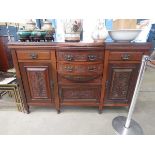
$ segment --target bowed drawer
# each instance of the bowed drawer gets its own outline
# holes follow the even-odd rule
[[[65,63],[58,63],[58,73],[61,74],[74,74],[87,75],[98,74],[102,74],[103,68],[103,64],[81,64]]]

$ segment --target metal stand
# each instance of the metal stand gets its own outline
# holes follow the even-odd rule
[[[135,108],[136,102],[136,101],[140,87],[144,74],[147,62],[151,59],[149,58],[151,57],[144,55],[142,59],[142,61],[138,77],[134,92],[131,103],[127,118],[123,116],[119,116],[113,119],[112,124],[113,127],[116,133],[120,135],[141,135],[143,134],[143,130],[142,129],[138,123],[132,119],[131,118],[133,114]]]

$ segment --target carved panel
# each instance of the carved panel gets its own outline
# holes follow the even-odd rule
[[[110,87],[109,98],[114,99],[126,99],[127,97],[129,84],[131,77],[132,69],[113,69],[112,79]]]
[[[127,63],[126,64],[120,63],[112,63],[114,64],[109,64],[108,74],[106,86],[107,89],[106,92],[105,104],[110,103],[127,103],[129,104],[131,100],[135,85],[137,79],[138,73],[139,64],[135,64]]]
[[[49,105],[53,102],[53,94],[52,96],[53,90],[53,85],[51,75],[51,69],[52,71],[50,64],[46,63],[36,63],[23,62],[25,63],[20,63],[20,68],[22,76],[22,79],[24,87],[27,103],[32,104]]]
[[[94,101],[98,102],[99,101],[100,91],[100,86],[74,86],[75,87],[69,86],[62,86],[58,87],[61,89],[59,91],[62,103],[64,101],[74,101],[72,102],[77,101]]]
[[[47,81],[46,77],[48,77],[48,72],[47,68],[26,68],[27,72],[29,85],[32,98],[48,98],[47,87],[47,83],[46,79]]]

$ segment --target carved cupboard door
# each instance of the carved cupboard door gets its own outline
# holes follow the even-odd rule
[[[52,96],[53,84],[51,76],[51,64],[42,63],[38,63],[34,62],[36,63],[20,63],[20,68],[22,76],[23,83],[26,96],[27,101],[29,104],[40,105],[50,105],[52,102]]]
[[[127,63],[128,64],[123,63],[119,62],[121,63],[117,63],[109,64],[107,81],[106,82],[106,89],[105,104],[113,104],[117,105],[118,104],[130,104],[135,86],[138,74],[139,66],[140,66],[139,64]]]

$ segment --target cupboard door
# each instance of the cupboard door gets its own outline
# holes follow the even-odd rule
[[[106,86],[107,92],[106,90],[105,104],[110,104],[108,103],[115,104],[130,104],[131,99],[132,97],[136,82],[138,74],[138,70],[140,65],[138,64],[125,64],[118,63],[114,64],[109,64],[107,81],[106,82]]]
[[[42,105],[51,104],[52,100],[52,88],[53,90],[52,82],[53,84],[51,77],[51,65],[47,63],[41,64],[43,63],[20,63],[20,68],[22,76],[23,83],[27,100],[28,103],[34,103]]]

